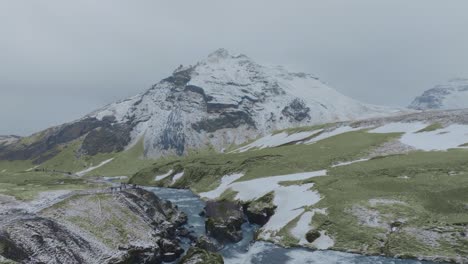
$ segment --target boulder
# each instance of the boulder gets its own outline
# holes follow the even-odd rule
[[[179,264],[224,264],[224,262],[223,258],[220,254],[209,252],[199,248],[193,247],[188,250],[188,251],[186,255],[179,261]]]
[[[246,205],[244,210],[247,217],[250,223],[255,224],[262,226],[266,224],[274,213],[277,207],[273,204],[274,194],[272,191],[264,196]]]
[[[312,243],[321,236],[320,232],[316,230],[311,230],[306,233],[306,240],[310,243]]]
[[[220,251],[223,247],[222,245],[218,243],[215,239],[206,236],[202,236],[200,237],[199,237],[196,243],[196,247],[199,248],[212,252],[216,252]]]
[[[172,262],[178,259],[184,252],[184,250],[179,246],[177,242],[171,241],[167,239],[160,239],[158,243],[162,253],[162,258],[164,262]]]
[[[208,235],[216,239],[221,243],[234,243],[239,242],[242,238],[242,229],[241,227],[244,222],[244,214],[242,208],[240,204],[236,202],[226,201],[208,201],[206,207],[206,231]]]

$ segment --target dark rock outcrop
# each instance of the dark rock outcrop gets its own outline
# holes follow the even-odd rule
[[[282,110],[282,114],[287,117],[291,119],[299,122],[305,120],[306,118],[310,118],[309,111],[310,113],[310,108],[306,106],[306,104],[301,100],[297,98],[296,98],[288,105]]]
[[[115,118],[109,117],[99,120],[95,118],[88,117],[75,122],[48,129],[33,135],[23,140],[20,140],[14,144],[6,145],[0,149],[0,160],[25,160],[32,159],[35,164],[39,164],[52,158],[60,152],[58,149],[60,145],[69,143],[80,138],[85,137],[81,149],[84,154],[93,155],[100,153],[109,153],[115,151],[121,151],[129,143],[132,126],[128,124],[114,124]]]
[[[177,242],[171,241],[167,239],[161,239],[158,243],[162,253],[162,260],[165,262],[172,262],[178,259],[184,252],[184,250],[179,246]]]
[[[238,203],[227,201],[208,201],[206,205],[206,231],[208,235],[216,239],[221,243],[232,243],[239,242],[242,238],[242,231],[241,227],[244,222],[244,216],[242,206]]]
[[[200,236],[196,242],[196,247],[199,248],[206,250],[210,252],[217,252],[219,251],[224,247],[220,244],[214,239],[207,236]]]
[[[274,213],[277,207],[273,203],[274,196],[274,192],[270,192],[264,196],[252,202],[245,205],[244,208],[245,213],[250,223],[256,224],[262,226],[266,224]]]
[[[122,264],[131,264],[135,263],[146,264],[159,264],[163,262],[163,257],[159,248],[157,247],[151,247],[133,246],[129,248],[119,248],[128,252],[125,255],[116,260],[110,260],[109,263]]]
[[[209,252],[199,248],[193,247],[188,250],[188,251],[186,255],[180,260],[179,264],[224,264],[224,262],[223,258],[220,254]]]
[[[83,142],[81,148],[87,155],[95,155],[99,153],[110,153],[116,151],[118,152],[123,150],[131,140],[130,135],[131,127],[125,124],[116,124],[116,125],[101,127],[95,129],[88,133]]]
[[[226,128],[237,128],[242,125],[246,125],[251,128],[255,128],[255,123],[252,119],[246,112],[242,111],[231,111],[229,112],[224,112],[219,115],[219,117],[211,119],[208,119],[192,124],[192,128],[197,131],[215,132],[215,131]]]
[[[97,247],[90,242],[68,229],[64,226],[52,220],[31,215],[31,216],[21,218],[0,228],[0,235],[1,255],[11,260],[23,263],[77,263],[93,263],[102,259],[103,252]]]
[[[320,232],[316,230],[311,230],[306,233],[306,240],[310,243],[312,243],[321,236]]]
[[[38,215],[12,211],[0,219],[0,255],[8,259],[22,263],[102,263],[106,264],[115,263],[125,264],[136,263],[159,264],[163,262],[172,262],[178,259],[184,252],[179,243],[177,230],[181,230],[187,221],[187,216],[176,208],[171,202],[162,200],[153,193],[142,189],[128,189],[117,193],[79,194],[70,197],[58,204],[43,210]],[[83,212],[78,206],[86,208]]]

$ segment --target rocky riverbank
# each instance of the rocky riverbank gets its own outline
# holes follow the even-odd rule
[[[0,254],[7,260],[24,263],[159,263],[176,261],[184,252],[180,240],[180,236],[189,234],[184,225],[187,221],[187,215],[180,210],[170,202],[158,198],[154,193],[141,189],[128,189],[117,192],[104,191],[91,194],[84,194],[76,193],[55,204],[36,213],[19,210],[3,211],[0,229]]]

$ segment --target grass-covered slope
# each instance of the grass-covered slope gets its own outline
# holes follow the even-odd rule
[[[276,148],[269,148],[246,152],[221,154],[217,153],[194,155],[188,157],[165,159],[159,160],[149,167],[139,172],[132,178],[132,182],[140,184],[170,186],[173,178],[168,177],[158,183],[154,181],[155,176],[163,174],[171,170],[175,173],[183,170],[185,175],[172,186],[177,187],[189,187],[198,193],[211,190],[218,186],[222,176],[235,172],[246,172],[240,180],[247,180],[261,177],[319,170],[329,167],[337,162],[353,160],[366,155],[372,149],[399,135],[397,134],[369,134],[363,131],[357,131],[340,135],[312,144],[288,145]]]
[[[50,159],[40,164],[33,164],[33,160],[20,160],[16,161],[0,160],[0,194],[9,195],[22,200],[28,200],[32,199],[39,193],[45,191],[71,189],[81,189],[94,188],[96,185],[89,181],[89,178],[104,176],[129,176],[150,165],[155,161],[144,158],[144,153],[142,140],[138,142],[134,146],[121,152],[101,153],[92,156],[81,154],[80,149],[83,139],[79,139],[71,142],[71,143],[58,146],[60,152]],[[93,167],[97,167],[86,173],[78,173]],[[104,165],[99,167],[101,163],[111,160]]]

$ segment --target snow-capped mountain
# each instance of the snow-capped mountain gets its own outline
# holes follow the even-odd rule
[[[381,107],[364,104],[343,95],[329,87],[312,75],[291,72],[281,67],[267,67],[258,64],[245,55],[231,55],[226,49],[219,49],[193,66],[179,67],[170,77],[163,80],[144,93],[129,99],[109,105],[87,116],[101,120],[110,117],[116,122],[132,124],[131,142],[144,136],[146,154],[150,156],[158,156],[168,152],[174,152],[180,155],[191,149],[196,149],[211,145],[219,150],[224,147],[234,143],[239,144],[249,139],[273,130],[302,125],[369,117],[388,113],[389,109]]]
[[[420,110],[433,109],[457,109],[468,108],[468,79],[458,78],[450,80],[447,84],[438,85],[433,88],[426,91],[420,96],[414,99],[409,108]]]
[[[156,84],[145,92],[135,96],[106,106],[74,122],[46,130],[34,136],[36,143],[26,146],[16,147],[6,155],[0,152],[0,158],[17,159],[30,159],[42,155],[45,160],[54,154],[43,154],[53,150],[55,145],[65,143],[77,138],[84,138],[80,152],[92,155],[102,152],[120,151],[143,138],[146,156],[155,157],[167,154],[185,155],[189,150],[210,147],[220,150],[234,144],[239,144],[278,129],[314,124],[366,118],[388,114],[392,109],[362,103],[341,94],[310,74],[291,72],[281,67],[269,67],[258,64],[245,55],[231,55],[226,49],[219,49],[211,54],[205,59],[192,66],[181,66],[174,71],[172,75]]]

